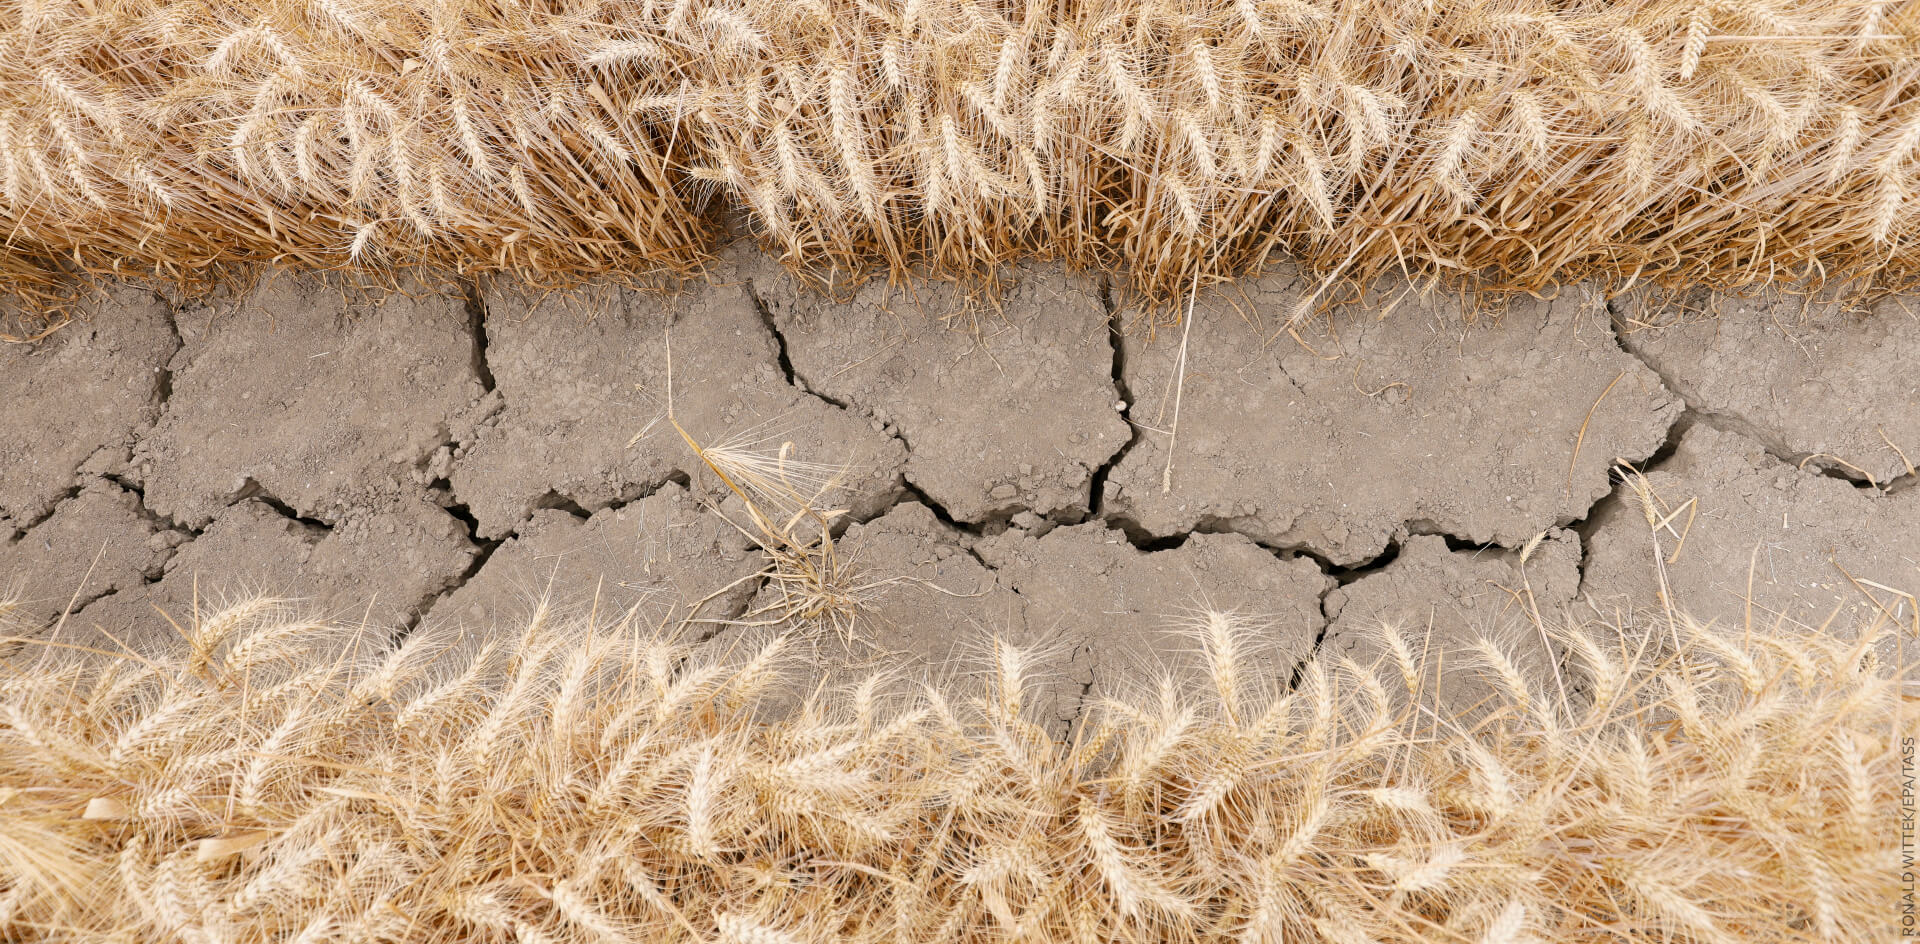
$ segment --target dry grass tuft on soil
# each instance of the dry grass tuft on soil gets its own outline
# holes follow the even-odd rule
[[[966,0],[672,0],[515,3],[388,0],[241,3],[225,0],[0,1],[0,218],[7,228],[6,261],[185,280],[238,260],[324,268],[430,264],[546,276],[687,269],[703,259],[726,206],[745,208],[764,239],[796,262],[978,273],[1032,252],[1123,270],[1147,293],[1168,299],[1198,274],[1241,272],[1280,252],[1325,275],[1358,279],[1399,268],[1525,288],[1598,274],[1734,284],[1805,270],[1904,282],[1915,273],[1915,159],[1920,156],[1920,3],[1742,0],[1447,4],[1403,0],[1073,0],[1049,4]]]
[[[484,647],[417,634],[395,650],[351,627],[305,620],[284,606],[257,600],[186,622],[177,652],[136,656],[41,645],[16,653],[0,672],[0,939],[184,941],[853,941],[1750,942],[1891,940],[1895,910],[1897,732],[1905,668],[1874,660],[1877,627],[1850,637],[1784,628],[1732,634],[1692,622],[1558,627],[1570,694],[1531,685],[1496,653],[1482,655],[1497,700],[1466,722],[1431,712],[1414,639],[1382,638],[1382,675],[1347,662],[1304,666],[1291,688],[1262,671],[1257,636],[1222,613],[1183,629],[1202,644],[1197,669],[1089,709],[1073,744],[1057,744],[1023,713],[1036,680],[1026,651],[996,644],[975,690],[908,686],[882,677],[822,691],[779,636],[757,652],[718,662],[633,619],[536,621]],[[766,700],[784,690],[811,692],[801,708],[774,718]]]

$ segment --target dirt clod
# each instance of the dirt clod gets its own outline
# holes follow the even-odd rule
[[[698,288],[665,300],[606,285],[536,299],[502,287],[486,293],[487,358],[505,408],[478,431],[451,475],[454,492],[473,509],[481,537],[500,538],[518,526],[550,491],[590,511],[649,494],[676,474],[698,476],[700,464],[667,420],[669,356],[671,350],[674,408],[681,424],[707,448],[735,441],[776,457],[785,442],[793,442],[790,460],[847,470],[830,499],[860,519],[884,511],[898,494],[905,449],[899,442],[869,428],[867,421],[792,387],[780,373],[775,342],[745,289],[735,284]]]
[[[1884,495],[1783,463],[1751,439],[1700,423],[1685,433],[1672,459],[1646,476],[1661,518],[1673,517],[1657,535],[1673,597],[1689,606],[1743,612],[1751,589],[1753,619],[1771,623],[1778,615],[1819,626],[1837,607],[1862,608],[1878,598],[1905,625],[1912,624],[1915,600],[1898,594],[1920,594],[1920,490]],[[1583,591],[1601,605],[1658,606],[1660,601],[1653,561],[1655,540],[1637,500],[1624,491],[1596,517]]]
[[[987,307],[951,284],[869,282],[845,305],[805,290],[778,274],[756,279],[756,289],[783,336],[796,374],[813,390],[868,413],[897,430],[911,446],[906,477],[960,522],[1002,519],[1022,510],[1074,520],[1089,511],[1091,475],[1126,443],[1129,431],[1113,411],[1109,321],[1092,278],[1048,266],[1009,270],[995,309]]]
[[[134,432],[152,423],[159,411],[166,364],[175,347],[165,304],[152,292],[121,285],[85,305],[79,319],[33,345],[0,343],[0,540],[42,518],[73,485],[76,471],[99,450],[130,446]]]
[[[424,631],[478,631],[523,620],[543,600],[558,610],[597,607],[600,612],[615,617],[636,606],[649,626],[667,615],[684,616],[694,603],[720,592],[700,609],[699,617],[721,619],[736,615],[756,585],[749,578],[766,563],[742,532],[696,501],[685,487],[672,482],[649,497],[617,509],[602,509],[584,520],[559,510],[540,510],[489,558],[476,575],[433,608]]]
[[[1694,408],[1769,447],[1777,455],[1882,484],[1914,474],[1913,462],[1920,461],[1920,329],[1908,298],[1888,298],[1866,312],[1851,312],[1832,302],[1821,303],[1788,296],[1769,298],[1728,298],[1700,290],[1672,297],[1641,292],[1615,302],[1623,317],[1622,343],[1656,370]]]
[[[0,543],[0,599],[15,596],[19,614],[33,623],[54,620],[71,606],[78,610],[104,595],[138,590],[146,577],[157,577],[182,535],[157,529],[140,513],[136,496],[106,481],[95,481],[58,506],[52,516],[10,544]]]
[[[1305,331],[1298,342],[1280,328],[1310,284],[1277,274],[1246,285],[1247,299],[1202,299],[1189,335],[1183,376],[1180,334],[1134,332],[1124,340],[1126,385],[1136,399],[1128,414],[1143,438],[1112,471],[1103,508],[1157,538],[1201,528],[1229,528],[1276,547],[1306,547],[1343,566],[1372,559],[1397,537],[1426,530],[1515,548],[1540,531],[1578,519],[1608,488],[1607,469],[1616,457],[1641,458],[1655,452],[1682,407],[1649,369],[1619,349],[1609,332],[1603,301],[1576,285],[1550,301],[1520,299],[1496,319],[1489,312],[1468,326],[1454,300],[1420,298],[1404,286],[1389,289],[1369,307],[1339,308],[1326,331]]]
[[[444,438],[447,425],[482,393],[471,363],[471,341],[462,297],[455,290],[419,288],[349,305],[350,297],[313,279],[282,276],[267,279],[233,305],[189,307],[178,319],[183,346],[173,359],[173,394],[156,429],[133,454],[146,486],[149,507],[185,525],[201,527],[237,498],[262,490],[303,516],[332,521],[415,492],[414,474]]]

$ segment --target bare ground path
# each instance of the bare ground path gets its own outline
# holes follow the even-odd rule
[[[205,597],[272,590],[404,632],[475,632],[524,612],[540,596],[660,610],[699,599],[716,621],[752,611],[764,554],[731,523],[724,493],[665,421],[669,385],[680,424],[710,443],[732,440],[847,470],[834,501],[848,512],[839,547],[873,589],[864,616],[868,639],[889,657],[936,664],[967,639],[954,622],[1050,642],[1064,681],[1052,710],[1069,724],[1083,699],[1165,644],[1157,630],[1200,603],[1258,614],[1282,669],[1328,647],[1360,652],[1370,620],[1430,625],[1442,641],[1480,630],[1501,607],[1611,607],[1655,602],[1648,523],[1616,463],[1639,467],[1658,507],[1667,577],[1677,596],[1711,606],[1799,607],[1900,606],[1911,620],[1920,571],[1920,324],[1903,298],[1864,313],[1799,302],[1630,294],[1608,301],[1582,286],[1482,312],[1392,286],[1295,338],[1276,324],[1308,288],[1283,272],[1199,299],[1190,333],[1148,332],[1097,278],[1041,267],[1017,271],[998,311],[971,304],[944,286],[873,284],[838,302],[802,290],[758,255],[740,254],[703,286],[665,299],[613,287],[536,297],[513,285],[424,285],[402,296],[362,297],[289,275],[212,300],[172,301],[126,287],[100,297],[87,319],[38,344],[0,348],[0,572],[31,618],[121,629]]]

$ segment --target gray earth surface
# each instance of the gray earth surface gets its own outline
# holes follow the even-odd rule
[[[733,252],[705,280],[664,296],[608,284],[543,294],[515,284],[449,282],[375,293],[290,274],[188,301],[125,285],[105,289],[52,337],[0,347],[0,583],[27,624],[140,635],[255,591],[295,596],[323,614],[407,633],[507,634],[539,607],[696,619],[704,645],[737,646],[784,603],[767,578],[766,530],[682,438],[762,458],[833,510],[834,548],[859,599],[859,639],[821,641],[820,657],[929,678],[982,653],[992,634],[1035,646],[1044,659],[1044,717],[1066,733],[1086,704],[1195,645],[1181,630],[1207,608],[1231,610],[1258,627],[1268,671],[1286,678],[1314,654],[1379,659],[1379,625],[1451,652],[1487,634],[1543,687],[1559,657],[1527,620],[1677,604],[1740,617],[1821,622],[1834,611],[1914,620],[1920,567],[1920,328],[1904,297],[1861,311],[1793,298],[1633,292],[1609,300],[1587,285],[1486,309],[1388,284],[1291,333],[1283,325],[1310,286],[1285,270],[1196,298],[1191,326],[1153,329],[1097,276],[1036,264],[1006,271],[993,297],[942,283],[872,281],[830,299],[753,254]],[[1468,705],[1480,681],[1435,682]]]

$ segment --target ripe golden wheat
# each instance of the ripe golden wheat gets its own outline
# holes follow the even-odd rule
[[[632,621],[535,616],[522,632],[458,642],[422,633],[391,650],[356,628],[302,619],[285,606],[257,600],[188,620],[176,652],[130,656],[41,647],[15,654],[0,673],[0,941],[252,942],[389,941],[1051,942],[1839,942],[1892,940],[1896,918],[1898,733],[1905,669],[1872,658],[1879,632],[1723,631],[1692,622],[1559,628],[1569,693],[1529,684],[1497,650],[1483,650],[1495,703],[1470,723],[1434,713],[1414,641],[1383,633],[1381,676],[1346,661],[1305,665],[1291,686],[1262,670],[1257,633],[1220,612],[1196,620],[1200,657],[1189,673],[1089,707],[1071,744],[1056,743],[1024,713],[1035,682],[1032,653],[996,643],[974,688],[908,686],[881,676],[828,689],[803,669],[792,633],[720,659]],[[768,714],[780,692],[813,693],[787,714]]]
[[[1920,156],[1920,1],[1670,0],[1444,3],[1427,0],[797,0],[264,0],[6,0],[0,4],[0,219],[8,229],[4,265],[20,278],[34,265],[190,279],[233,261],[270,261],[318,268],[428,264],[544,275],[682,270],[701,261],[731,208],[743,208],[773,248],[809,265],[921,267],[966,274],[1033,252],[1121,270],[1150,293],[1287,254],[1323,274],[1357,279],[1398,268],[1523,288],[1592,275],[1652,275],[1732,285],[1807,270],[1905,283],[1915,272],[1915,159]]]

